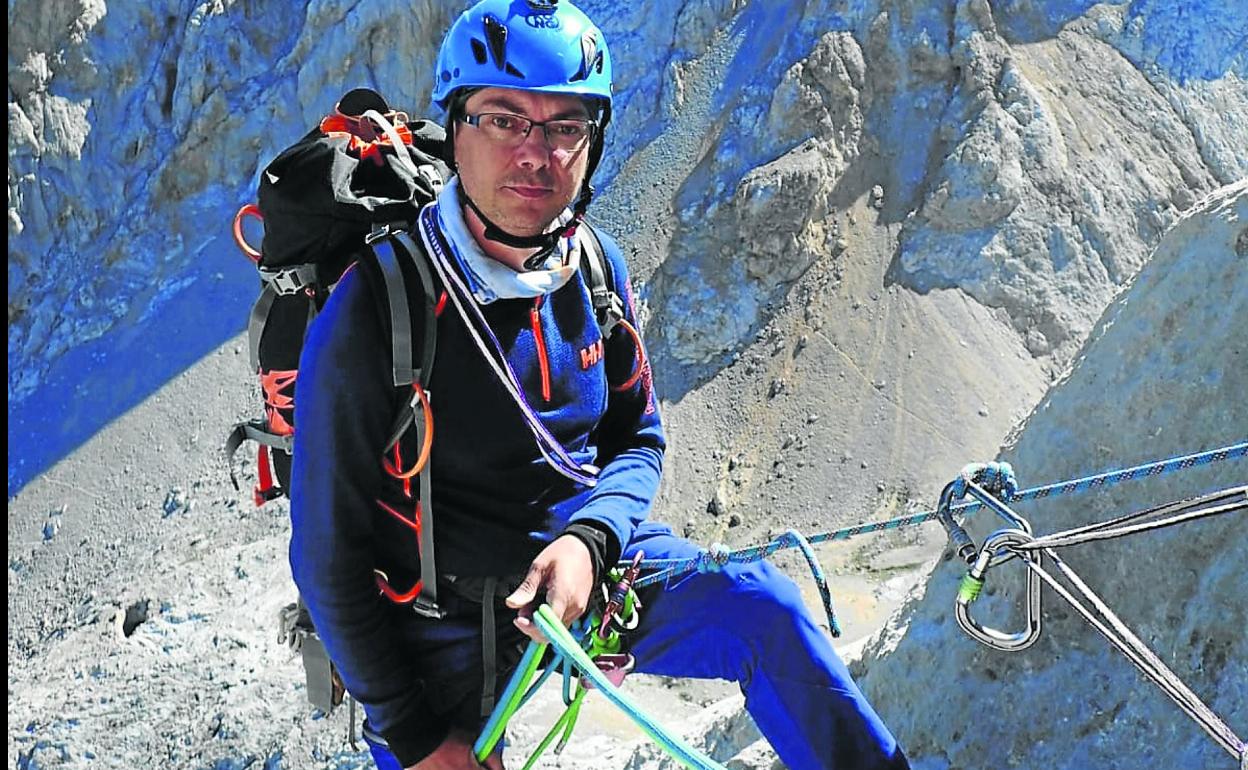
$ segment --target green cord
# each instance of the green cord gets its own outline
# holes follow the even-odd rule
[[[503,707],[492,715],[486,726],[486,730],[474,745],[474,755],[477,761],[483,764],[500,740],[510,719],[518,709],[528,685],[532,680],[548,645],[545,643],[531,642],[521,662],[523,668],[521,674],[510,682],[503,696]]]
[[[574,698],[572,704],[568,706],[551,729],[534,750],[521,770],[530,770],[548,747],[562,728],[566,728],[563,736],[556,750],[557,753],[569,738],[575,723],[579,709],[587,690],[581,688]]]
[[[560,652],[571,660],[607,699],[623,710],[646,734],[673,757],[690,770],[726,770],[724,766],[695,750],[679,738],[669,735],[650,717],[636,705],[628,695],[613,685],[586,654],[548,605],[542,604],[532,617],[540,630]]]
[[[560,753],[569,741],[577,720],[582,703],[588,690],[582,687],[578,687],[578,691],[572,703],[567,710],[567,721],[564,733],[556,747],[555,752]]]

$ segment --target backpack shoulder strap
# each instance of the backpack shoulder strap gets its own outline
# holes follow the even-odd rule
[[[406,231],[387,224],[371,233],[366,242],[370,246],[382,279],[382,286],[375,286],[388,311],[392,354],[392,379],[395,387],[404,387],[416,383],[427,387],[436,348],[435,292],[432,275],[422,250]],[[413,337],[411,313],[412,300],[418,293],[424,310],[424,321],[419,345]],[[415,269],[415,283],[409,276],[405,265]],[[419,292],[414,291],[414,284],[419,286]]]
[[[578,239],[581,250],[580,266],[585,275],[596,319],[604,339],[608,339],[615,326],[625,318],[624,302],[615,290],[614,275],[606,255],[600,238],[592,226],[587,222],[582,222],[578,229]]]
[[[422,445],[431,428],[420,402],[428,403],[427,387],[431,378],[437,335],[436,297],[433,277],[424,250],[401,225],[385,225],[373,231],[366,240],[371,255],[360,260],[366,267],[366,275],[373,273],[371,284],[380,306],[387,308],[381,315],[388,317],[392,351],[392,379],[395,387],[404,389],[383,453],[389,452],[410,428],[415,428],[417,445]],[[421,522],[419,541],[422,589],[411,605],[415,611],[428,617],[441,618],[444,614],[437,602],[437,576],[434,552],[434,520],[431,502],[430,462],[426,461],[418,472],[418,484]],[[423,307],[423,326],[418,336],[413,332],[411,312],[416,303]]]

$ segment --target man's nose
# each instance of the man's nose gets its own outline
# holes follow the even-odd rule
[[[553,149],[548,142],[543,126],[533,126],[529,133],[517,148],[516,153],[516,160],[520,165],[531,168],[540,168],[549,164]]]

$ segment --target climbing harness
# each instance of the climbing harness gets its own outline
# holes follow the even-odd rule
[[[619,640],[603,633],[613,607],[622,607],[616,621],[636,624],[636,615],[617,596],[634,596],[637,589],[660,583],[668,586],[678,576],[722,570],[726,564],[755,562],[790,547],[801,549],[818,585],[833,637],[841,635],[823,574],[812,545],[937,520],[945,527],[956,552],[970,566],[957,595],[955,612],[960,626],[977,641],[1005,652],[1026,649],[1038,639],[1041,629],[1041,585],[1047,583],[1158,686],[1248,770],[1248,746],[1136,637],[1053,551],[1057,548],[1148,531],[1225,513],[1248,510],[1248,487],[1239,487],[1156,507],[1106,521],[1040,537],[1033,535],[1030,524],[1005,503],[1066,495],[1217,462],[1248,457],[1248,442],[1020,491],[1008,463],[970,464],[943,490],[936,510],[831,531],[806,538],[792,529],[765,544],[732,551],[719,542],[689,558],[645,560],[642,553],[612,570],[615,589],[607,593],[606,612],[565,628],[546,604],[540,607],[533,618],[549,643],[531,642],[473,749],[481,763],[496,748],[510,719],[556,670],[563,670],[565,711],[523,767],[528,770],[562,730],[556,752],[566,744],[587,690],[591,685],[632,718],[650,738],[686,767],[696,770],[720,770],[724,767],[669,734],[619,689],[624,676],[613,669],[622,663],[629,671],[633,661],[610,658],[619,653]],[[970,615],[970,605],[978,598],[991,568],[1018,558],[1028,567],[1025,622],[1023,631],[1003,632],[980,624]],[[956,519],[985,506],[1008,523],[978,547]],[[1043,567],[1047,558],[1100,614],[1099,619]],[[555,655],[537,675],[550,646]],[[569,684],[574,669],[581,676],[574,689]],[[637,577],[641,570],[657,570],[644,577]],[[969,494],[973,502],[957,502]]]

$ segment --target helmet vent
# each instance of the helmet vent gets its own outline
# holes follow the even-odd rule
[[[581,38],[582,65],[578,72],[570,78],[570,82],[586,80],[595,69],[601,74],[603,66],[603,58],[598,46],[597,38],[592,31],[584,34]]]
[[[508,33],[508,29],[498,18],[491,14],[487,14],[484,18],[484,26],[490,54],[495,64],[499,70],[503,70],[506,62],[506,48]]]
[[[487,60],[487,53],[485,43],[474,37],[470,42],[471,47],[474,58],[477,64],[485,64]]]
[[[505,66],[505,72],[518,78],[523,80],[525,77],[525,75],[514,67],[512,64],[508,63]]]

